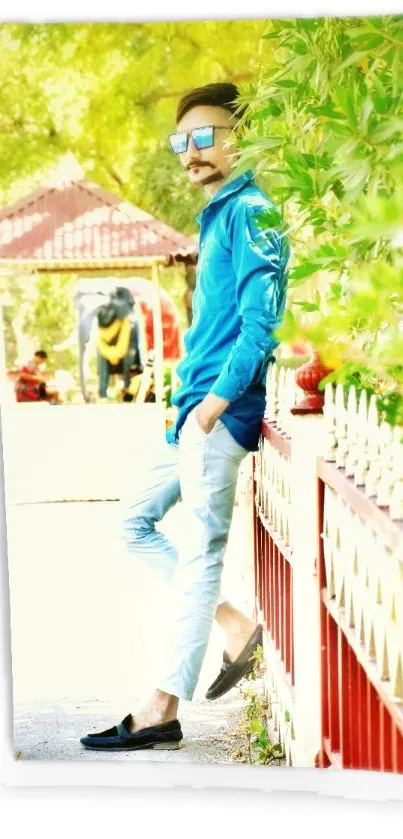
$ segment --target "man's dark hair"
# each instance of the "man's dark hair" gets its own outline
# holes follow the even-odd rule
[[[48,356],[47,352],[41,349],[37,351],[34,353],[35,357],[39,357],[43,359],[44,360],[48,358]]]
[[[176,116],[176,123],[178,124],[188,111],[197,106],[202,105],[216,106],[225,108],[233,114],[238,111],[238,105],[235,101],[239,94],[238,88],[233,83],[213,83],[197,88],[182,96],[178,104]],[[244,111],[244,109],[237,114],[241,116]]]

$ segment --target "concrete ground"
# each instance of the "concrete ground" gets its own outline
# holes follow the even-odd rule
[[[204,699],[206,689],[219,670],[223,646],[222,632],[214,626],[194,701],[181,703],[179,717],[185,734],[181,750],[113,753],[87,751],[80,746],[79,737],[84,733],[106,728],[121,720],[129,711],[135,712],[149,696],[157,680],[160,640],[163,635],[165,607],[169,593],[148,568],[128,555],[119,537],[120,505],[113,502],[58,503],[11,505],[7,511],[8,550],[10,583],[16,757],[23,759],[52,760],[116,760],[212,762],[229,763],[239,742],[234,732],[242,714],[242,702],[238,688],[211,704]],[[236,508],[225,563],[224,584],[233,603],[251,615],[253,593],[252,558],[248,515],[242,500]],[[179,504],[165,519],[164,531],[178,541],[186,537],[186,524]]]
[[[65,699],[54,701],[18,703],[15,710],[15,729],[14,747],[16,759],[55,760],[100,760],[180,762],[199,763],[233,763],[233,751],[238,748],[241,741],[236,731],[241,715],[241,705],[237,688],[213,704],[200,700],[184,704],[179,712],[184,737],[179,750],[148,750],[133,752],[98,752],[83,748],[78,741],[81,734],[104,730],[120,720],[137,704],[135,697],[128,697],[121,702],[102,700],[85,701]]]

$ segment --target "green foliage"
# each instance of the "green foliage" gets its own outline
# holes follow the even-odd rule
[[[62,155],[69,151],[74,154],[87,177],[188,235],[198,235],[195,217],[206,199],[203,193],[192,188],[178,160],[169,149],[167,136],[174,127],[177,102],[181,95],[193,87],[214,81],[233,81],[242,85],[254,76],[261,62],[262,37],[267,27],[265,20],[241,21],[122,23],[0,23],[0,202],[2,206],[24,196],[53,171]],[[19,350],[13,326],[17,316],[23,316],[27,333],[46,348],[65,339],[71,330],[73,311],[69,287],[59,278],[35,281],[39,297],[30,296],[29,288],[16,290],[11,279],[2,283],[13,299],[4,310],[7,364],[14,364]],[[166,271],[161,282],[171,295],[180,313],[183,327],[187,326],[183,301],[185,286],[182,270]],[[57,355],[57,364],[77,374],[77,365],[74,350]]]
[[[61,155],[69,150],[76,156],[86,176],[190,235],[198,232],[194,219],[205,197],[191,188],[176,158],[170,153],[166,138],[174,123],[176,104],[182,93],[196,85],[223,80],[240,83],[240,103],[248,105],[249,127],[245,124],[240,141],[239,172],[253,165],[262,184],[279,208],[262,219],[263,229],[275,226],[289,233],[292,246],[289,305],[280,336],[283,341],[307,340],[335,370],[336,380],[353,380],[377,395],[382,412],[396,422],[401,422],[403,393],[402,349],[403,85],[403,16],[391,15],[382,17],[200,22],[0,24],[0,113],[0,203],[22,197],[53,169]],[[46,347],[68,335],[73,316],[68,286],[57,280],[52,285],[40,282],[41,295],[35,304],[28,292],[6,284],[12,299],[4,311],[8,363],[18,352],[12,323],[23,311],[26,330]],[[166,277],[166,286],[182,311],[183,279],[179,272]],[[75,365],[74,352],[57,359],[69,370]]]
[[[25,334],[33,338],[40,347],[48,352],[50,369],[64,369],[78,376],[78,342],[76,347],[58,352],[53,352],[53,345],[62,343],[66,338],[76,327],[77,316],[74,306],[74,289],[77,282],[77,276],[69,274],[38,274],[35,284],[36,297],[25,318],[24,329]]]
[[[281,210],[282,226],[290,237],[293,255],[290,277],[289,307],[278,338],[291,343],[303,339],[317,350],[327,365],[335,367],[334,381],[344,381],[352,377],[359,385],[376,394],[382,415],[395,423],[403,421],[403,232],[402,228],[403,210],[403,16],[391,15],[382,17],[279,20],[270,22],[265,37],[272,51],[272,63],[263,65],[252,85],[240,99],[247,106],[250,125],[242,142],[240,168],[255,164],[262,183]],[[265,226],[278,226],[274,219]],[[301,297],[300,288],[305,285],[305,294]]]
[[[88,177],[184,232],[197,233],[195,218],[204,197],[192,189],[177,160],[168,149],[167,135],[174,127],[177,101],[182,94],[193,87],[216,81],[234,81],[241,84],[254,76],[261,62],[261,38],[267,27],[266,21],[240,21],[121,23],[76,23],[27,24],[9,23],[0,25],[0,45],[2,60],[0,71],[0,182],[2,186],[2,203],[21,196],[36,185],[39,177],[55,166],[61,154],[69,150],[75,155]]]
[[[273,743],[270,738],[267,727],[267,720],[268,704],[266,698],[260,694],[253,683],[262,675],[264,670],[263,653],[262,647],[258,647],[253,654],[254,664],[253,670],[240,686],[242,696],[245,701],[243,716],[236,733],[244,739],[245,745],[234,752],[233,757],[237,760],[244,763],[258,763],[266,765],[276,764],[284,758],[281,743]]]

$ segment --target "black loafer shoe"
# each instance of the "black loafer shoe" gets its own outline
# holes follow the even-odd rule
[[[262,627],[259,623],[243,650],[234,662],[230,662],[228,655],[224,651],[223,658],[223,663],[219,675],[210,686],[206,694],[206,698],[210,700],[216,699],[222,696],[238,683],[240,680],[251,672],[254,666],[254,662],[252,656],[255,650],[262,645],[263,640],[262,631]]]
[[[183,736],[180,724],[178,720],[149,727],[132,733],[129,728],[133,716],[129,713],[120,724],[97,734],[88,734],[80,739],[81,744],[90,749],[111,751],[153,749],[179,749]]]

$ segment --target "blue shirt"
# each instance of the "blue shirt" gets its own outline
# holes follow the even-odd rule
[[[220,418],[236,441],[249,450],[257,450],[265,403],[267,370],[269,362],[275,360],[272,354],[279,342],[273,338],[273,330],[280,325],[285,305],[289,251],[287,239],[277,230],[262,231],[257,225],[256,217],[263,212],[273,208],[273,204],[256,184],[252,172],[248,171],[224,185],[209,202],[197,218],[200,225],[199,254],[196,285],[193,297],[193,321],[184,338],[186,354],[176,369],[182,385],[173,395],[172,402],[178,409],[176,423],[167,432],[168,443],[175,441],[189,411],[210,392],[231,402]]]

